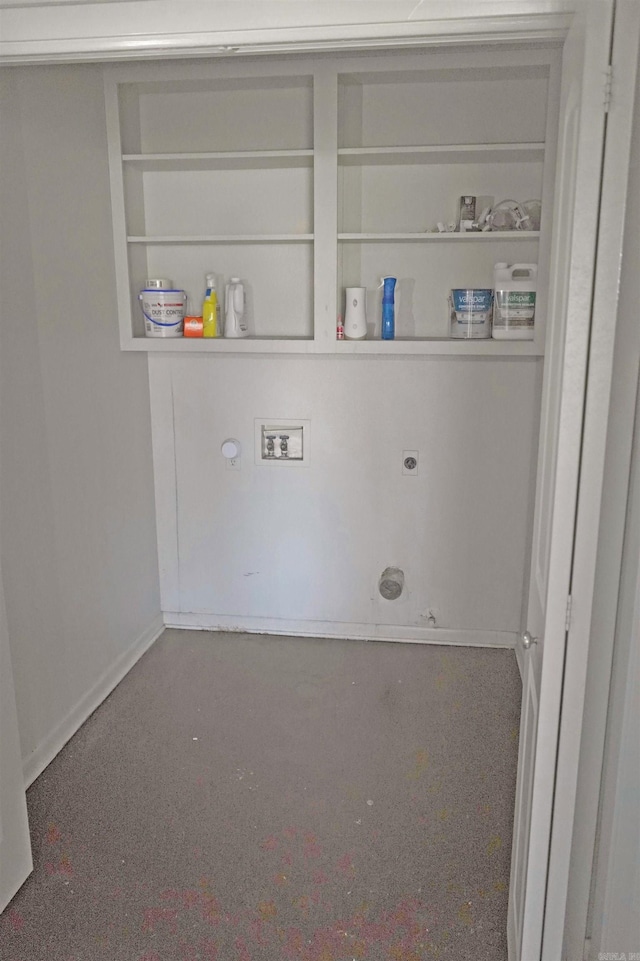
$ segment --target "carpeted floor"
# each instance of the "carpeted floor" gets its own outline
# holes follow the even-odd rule
[[[506,957],[506,916],[521,682],[513,653],[499,650],[257,636],[167,630],[27,792],[36,869],[0,919],[0,957],[5,961],[415,961],[438,958],[456,961],[503,961]]]

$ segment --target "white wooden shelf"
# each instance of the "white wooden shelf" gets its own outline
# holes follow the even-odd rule
[[[313,234],[226,234],[222,235],[200,235],[186,236],[182,235],[128,236],[126,241],[130,244],[153,245],[176,245],[193,244],[197,245],[218,244],[277,244],[310,243],[315,239]]]
[[[483,243],[503,241],[515,241],[538,240],[540,236],[539,231],[515,231],[460,232],[438,233],[434,232],[406,233],[338,233],[338,240],[342,242],[372,243],[391,242],[399,242],[474,243],[479,242]]]
[[[317,349],[313,338],[249,337],[241,339],[209,338],[157,338],[133,337],[127,345],[127,349],[154,352],[207,353],[314,353]]]
[[[532,341],[460,340],[445,338],[400,338],[389,341],[375,340],[351,341],[337,341],[322,345],[310,338],[270,338],[250,337],[242,339],[204,338],[154,338],[138,337],[130,339],[129,349],[153,352],[204,353],[300,353],[352,355],[395,355],[494,357],[534,357],[543,355],[543,348]]]
[[[145,172],[172,171],[262,169],[313,167],[314,152],[311,148],[300,150],[279,150],[216,152],[123,154],[122,158],[123,164]]]
[[[374,340],[352,341],[345,340],[337,342],[336,352],[348,354],[387,354],[394,355],[403,354],[441,356],[496,356],[500,357],[535,356],[543,356],[544,350],[533,341],[507,341],[487,339],[483,340],[439,338],[397,338],[390,341]]]
[[[473,144],[416,146],[354,147],[339,148],[338,153],[338,163],[345,166],[352,165],[367,165],[438,164],[517,163],[540,162],[544,161],[544,143],[532,142],[526,143]]]

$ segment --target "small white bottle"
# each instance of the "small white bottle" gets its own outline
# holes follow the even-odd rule
[[[224,338],[238,338],[247,337],[248,331],[245,316],[245,294],[243,285],[239,277],[231,277],[230,283],[225,286],[225,304],[226,310],[225,315]]]
[[[494,302],[492,335],[493,339],[532,340],[534,336],[535,306],[536,302],[537,264],[515,264],[510,266],[505,263],[497,263],[494,268]]]

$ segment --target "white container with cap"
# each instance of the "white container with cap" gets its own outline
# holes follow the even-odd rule
[[[170,338],[183,336],[183,325],[187,299],[185,291],[174,288],[171,279],[146,279],[145,286],[138,295],[144,317],[145,327],[145,333],[146,337]]]
[[[365,339],[367,332],[366,303],[366,287],[347,287],[345,290],[345,310],[344,335],[346,340],[354,340]]]
[[[534,336],[537,276],[537,264],[518,263],[511,265],[499,263],[494,266],[494,311],[492,335],[493,339],[532,340]]]
[[[245,296],[244,287],[239,277],[231,277],[230,283],[225,286],[225,315],[224,338],[241,338],[247,336],[248,330],[245,315]]]

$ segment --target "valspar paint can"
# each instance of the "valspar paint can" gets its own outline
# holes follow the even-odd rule
[[[145,287],[140,291],[139,296],[145,324],[145,336],[150,337],[170,338],[183,336],[183,325],[187,298],[184,290],[173,288],[171,281],[166,279],[152,279],[146,281]]]
[[[491,326],[493,295],[492,289],[474,288],[452,289],[449,300],[450,310],[451,337],[461,339],[487,339],[491,337]]]

